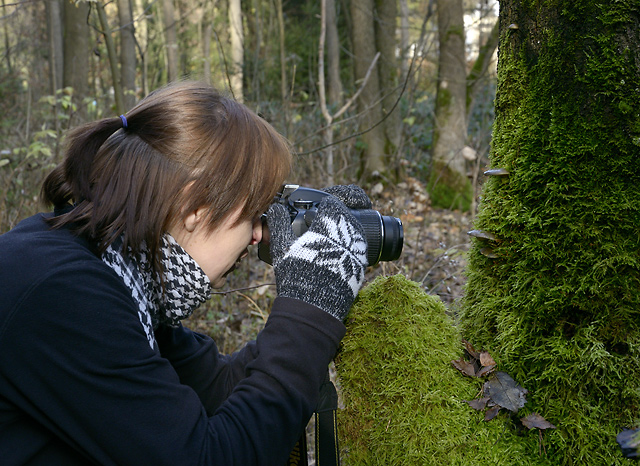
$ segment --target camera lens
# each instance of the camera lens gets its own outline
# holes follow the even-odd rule
[[[403,249],[403,229],[401,221],[397,218],[389,216],[382,216],[377,210],[351,210],[351,212],[362,225],[365,231],[365,237],[367,241],[367,257],[369,265],[374,265],[381,261],[390,261],[398,259]]]
[[[350,211],[363,227],[367,244],[367,259],[370,266],[374,265],[381,261],[390,261],[397,260],[402,253],[404,237],[403,228],[400,219],[390,216],[383,216],[378,211],[371,209],[350,209]],[[273,202],[278,202],[288,207],[291,218],[291,227],[295,236],[299,237],[304,234],[312,223],[317,212],[317,206],[325,197],[331,195],[326,192],[294,185],[285,185],[280,196]],[[265,214],[263,218],[263,239],[258,245],[258,255],[260,259],[268,264],[272,264],[272,259],[270,255],[269,241],[270,237]]]

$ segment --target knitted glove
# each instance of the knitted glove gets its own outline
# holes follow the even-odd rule
[[[367,246],[363,228],[342,202],[333,196],[328,196],[319,203],[316,215],[308,230],[301,237],[296,237],[291,227],[291,219],[287,208],[280,204],[272,204],[267,213],[267,222],[270,233],[270,249],[276,281],[278,296],[294,298],[316,306],[340,320],[345,318],[364,280],[364,275],[367,264]]]
[[[351,209],[361,210],[364,209],[371,209],[372,205],[371,201],[362,188],[353,184],[351,185],[339,185],[326,188],[321,191],[323,191],[333,195],[342,201],[345,205]]]

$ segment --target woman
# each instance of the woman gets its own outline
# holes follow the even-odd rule
[[[0,238],[0,457],[5,465],[99,464],[104,465],[283,465],[316,405],[320,383],[345,331],[343,321],[363,281],[366,264],[366,245],[362,228],[339,198],[352,208],[369,208],[367,196],[354,187],[336,187],[321,205],[309,231],[297,239],[291,230],[289,216],[284,206],[270,203],[289,171],[291,159],[287,143],[270,125],[240,104],[197,82],[179,82],[152,93],[127,114],[82,126],[68,135],[65,159],[43,182],[43,199],[54,206],[54,213],[31,216]],[[265,327],[256,340],[231,356],[220,355],[213,340],[182,327],[181,322],[218,287],[251,245],[262,241],[261,215],[266,209],[278,294]]]

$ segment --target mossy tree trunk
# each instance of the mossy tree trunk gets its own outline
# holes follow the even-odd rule
[[[463,336],[477,346],[490,350],[503,369],[530,391],[525,409],[540,413],[559,428],[544,435],[547,453],[561,464],[624,464],[614,439],[617,432],[634,424],[640,417],[640,33],[640,3],[636,0],[500,0],[500,36],[496,114],[491,157],[492,168],[508,170],[509,175],[491,176],[485,184],[476,228],[495,234],[496,241],[476,239],[469,258],[467,292],[462,304]]]

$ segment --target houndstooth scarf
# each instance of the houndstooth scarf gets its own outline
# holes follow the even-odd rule
[[[189,317],[200,305],[210,297],[212,289],[210,281],[204,272],[191,256],[181,247],[171,235],[165,234],[162,239],[161,252],[161,260],[164,272],[164,294],[159,276],[152,272],[148,250],[145,246],[138,255],[122,254],[122,236],[109,246],[102,256],[102,260],[122,278],[138,307],[138,315],[151,347],[155,346],[154,330],[161,324],[177,327],[182,319]]]

